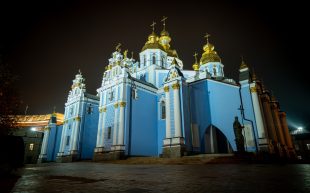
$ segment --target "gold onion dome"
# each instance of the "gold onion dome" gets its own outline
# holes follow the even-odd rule
[[[209,43],[208,38],[211,35],[207,34],[205,37],[207,38],[207,44],[205,44],[203,48],[204,52],[202,55],[201,59],[200,60],[200,64],[204,64],[210,62],[221,62],[221,58],[219,57],[217,53],[214,49],[214,46],[213,45]]]
[[[151,26],[152,28],[152,33],[148,36],[148,40],[143,47],[142,50],[143,51],[147,49],[160,49],[164,51],[165,51],[165,50],[161,44],[159,42],[159,38],[154,31],[155,25],[157,23],[153,22]]]

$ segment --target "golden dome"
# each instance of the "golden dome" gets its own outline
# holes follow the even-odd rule
[[[167,32],[165,29],[163,29],[160,34],[162,36],[169,36],[168,30]]]
[[[205,44],[203,48],[204,52],[202,55],[201,59],[200,60],[200,64],[204,64],[210,62],[221,62],[221,58],[219,57],[217,53],[214,49],[214,46],[213,45],[209,43],[208,38],[211,35],[207,34],[205,37],[207,38],[207,44]]]
[[[157,35],[156,35],[154,31],[148,36],[148,40],[143,47],[142,50],[143,51],[147,49],[161,49],[161,50],[165,51],[164,47],[159,43],[159,39]]]

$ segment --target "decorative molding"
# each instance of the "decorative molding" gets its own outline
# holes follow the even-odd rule
[[[126,106],[126,102],[119,102],[119,106],[121,107],[125,107]]]
[[[169,92],[169,86],[165,86],[164,89],[165,92]]]
[[[103,107],[102,111],[105,112],[107,111],[107,108],[105,107]]]
[[[118,108],[118,104],[117,101],[114,105],[115,108]]]
[[[75,121],[80,121],[82,119],[78,116],[72,119]]]
[[[256,87],[250,87],[250,92],[252,93],[256,93],[257,91]]]
[[[172,87],[175,91],[175,89],[179,89],[180,87],[179,83],[176,83],[172,85]]]

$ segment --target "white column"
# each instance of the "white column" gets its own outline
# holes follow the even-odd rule
[[[99,109],[99,121],[98,125],[97,134],[96,147],[102,147],[101,145],[102,143],[101,144],[100,134],[101,129],[102,131],[103,133],[103,129],[100,128],[102,128],[102,120],[103,114],[101,106]]]
[[[69,146],[69,150],[70,152],[73,148],[74,139],[76,127],[76,123],[75,118],[73,118],[72,125],[71,133],[70,138],[69,144],[70,142]]]
[[[118,124],[117,126],[118,120],[117,114],[118,112],[118,105],[117,101],[114,105],[115,110],[114,113],[114,121],[113,136],[113,145],[116,145],[117,143],[117,134]]]
[[[104,107],[102,111],[103,111],[102,126],[101,127],[102,133],[101,134],[101,138],[100,143],[101,141],[100,146],[103,147],[104,147],[104,141],[105,127],[106,113],[106,107]]]
[[[125,102],[121,102],[119,103],[120,109],[120,120],[119,127],[118,140],[118,144],[120,145],[124,145],[124,123],[125,125],[124,117],[124,113],[126,104]]]
[[[58,152],[57,156],[62,156],[64,153],[65,139],[66,130],[68,125],[66,122],[63,126],[61,137],[60,146],[59,152]]]
[[[253,105],[255,117],[258,133],[258,138],[266,138],[266,134],[264,129],[264,125],[262,115],[257,92],[255,85],[254,83],[254,86],[250,87],[250,89]]]
[[[71,150],[77,150],[77,143],[79,134],[78,130],[79,132],[80,121],[80,117],[76,117],[75,123],[76,121],[75,127],[73,141],[73,145]]]
[[[45,157],[46,157],[47,151],[48,137],[49,139],[50,130],[49,128],[45,128],[44,131],[44,136],[41,148],[40,158]]]
[[[180,96],[179,92],[180,87],[179,83],[176,83],[172,85],[172,87],[174,91],[174,113],[175,129],[175,137],[182,137],[181,123],[181,119],[180,102]]]
[[[165,94],[166,115],[166,138],[171,138],[171,132],[170,117],[170,99],[169,86],[165,86],[164,88]]]

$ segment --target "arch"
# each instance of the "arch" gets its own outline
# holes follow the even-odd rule
[[[229,140],[225,135],[220,129],[213,125],[209,125],[211,126],[207,127],[204,133],[202,142],[204,143],[201,145],[202,149],[202,153],[209,153],[213,154],[222,153],[232,153],[233,151],[232,145],[230,144]]]

